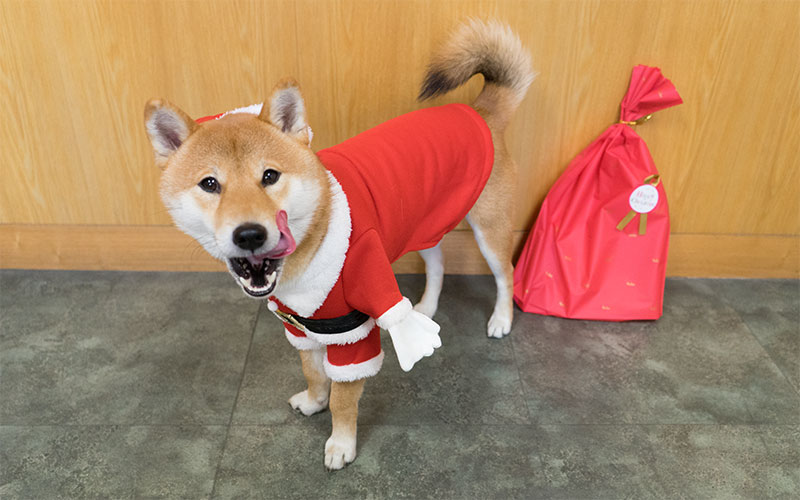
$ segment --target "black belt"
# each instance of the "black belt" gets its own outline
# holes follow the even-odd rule
[[[306,318],[276,310],[274,312],[282,321],[286,322],[299,329],[304,329],[316,334],[337,334],[347,332],[353,330],[368,321],[369,317],[367,314],[357,310],[354,310],[347,314],[339,317],[326,319],[314,319]]]

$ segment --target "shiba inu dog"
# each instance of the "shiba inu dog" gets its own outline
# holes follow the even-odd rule
[[[196,121],[166,100],[150,100],[145,108],[145,125],[162,175],[160,195],[178,227],[198,241],[213,256],[225,262],[236,283],[251,297],[267,299],[269,308],[284,322],[286,338],[298,349],[308,388],[289,399],[291,406],[308,416],[330,407],[333,431],[325,446],[324,463],[328,469],[339,469],[356,458],[356,420],[365,378],[378,373],[383,360],[379,329],[388,330],[402,368],[406,371],[441,345],[438,326],[433,320],[442,286],[443,262],[439,241],[466,216],[497,283],[497,300],[487,328],[488,336],[501,338],[510,332],[512,319],[512,219],[516,166],[506,150],[503,133],[533,79],[528,53],[508,27],[495,22],[472,21],[461,26],[432,58],[419,98],[424,99],[452,90],[480,72],[485,78],[484,87],[472,105],[456,104],[419,110],[388,121],[341,144],[315,153],[310,146],[312,132],[306,121],[305,104],[298,86],[292,79],[279,82],[267,103]],[[399,291],[390,263],[409,251],[419,251],[426,263],[426,288],[415,307]]]

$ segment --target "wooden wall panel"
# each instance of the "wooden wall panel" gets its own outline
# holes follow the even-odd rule
[[[520,165],[519,201],[514,221],[519,232],[528,229],[547,190],[572,158],[616,118],[633,64],[657,64],[676,85],[686,103],[661,112],[638,130],[648,143],[664,179],[670,202],[674,234],[728,237],[786,238],[796,246],[800,240],[800,73],[799,2],[760,0],[577,0],[568,2],[545,0],[383,1],[357,0],[239,1],[109,1],[5,0],[0,3],[0,104],[5,112],[0,131],[0,224],[161,226],[171,223],[157,196],[158,177],[141,123],[144,102],[151,97],[166,97],[196,117],[263,100],[279,77],[295,75],[304,89],[317,148],[328,146],[396,115],[422,106],[414,100],[430,52],[462,18],[495,17],[509,23],[532,53],[539,76],[512,123],[506,140]],[[471,100],[481,88],[478,79],[431,104]],[[692,251],[680,254],[691,260],[700,254]]]
[[[166,224],[170,221],[157,196],[158,174],[143,127],[143,105],[151,97],[167,97],[195,117],[251,103],[269,92],[277,76],[297,73],[294,5],[286,2],[121,2],[2,1],[0,9],[7,26],[2,30],[0,67],[5,78],[0,103],[10,119],[0,122],[3,182],[0,188],[0,222],[59,224]],[[277,18],[291,22],[270,23],[265,31],[266,20]]]

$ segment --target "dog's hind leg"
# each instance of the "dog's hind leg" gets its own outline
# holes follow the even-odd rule
[[[361,379],[350,382],[333,382],[331,389],[331,397],[330,406],[332,417],[332,433],[326,443],[324,461],[326,469],[333,470],[341,469],[356,458],[357,428],[358,404],[362,393],[365,380]]]
[[[513,242],[512,238],[513,194],[516,176],[516,164],[508,155],[503,142],[495,137],[495,163],[490,177],[478,200],[469,213],[467,219],[472,228],[478,245],[494,276],[497,289],[497,296],[493,313],[489,320],[487,331],[489,337],[500,338],[510,333],[513,316],[513,268],[512,264]]]
[[[325,349],[299,350],[302,364],[302,369],[308,385],[308,389],[296,394],[289,399],[289,402],[292,407],[307,416],[317,413],[325,409],[328,405],[331,382],[324,371],[323,364],[325,353]]]
[[[439,297],[442,289],[444,269],[443,260],[443,256],[440,243],[433,247],[428,249],[420,250],[419,253],[425,263],[426,279],[425,289],[421,299],[413,308],[431,319],[437,310]]]
[[[486,260],[494,276],[497,289],[496,301],[493,313],[488,322],[487,333],[489,337],[501,338],[510,332],[513,316],[513,267],[511,263],[511,233],[497,230],[490,224],[484,225],[475,221],[477,217],[468,215],[468,220],[472,228],[482,254]]]

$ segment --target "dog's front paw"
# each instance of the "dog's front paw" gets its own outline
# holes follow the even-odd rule
[[[305,415],[309,416],[324,410],[327,407],[328,401],[327,397],[323,400],[318,400],[312,399],[309,395],[308,390],[306,390],[296,394],[289,399],[289,403],[293,409],[298,410]]]
[[[356,457],[356,437],[348,438],[331,435],[326,443],[324,460],[325,466],[328,470],[337,470],[341,469],[346,465],[354,461]]]
[[[494,338],[501,338],[507,335],[510,331],[512,323],[512,317],[507,314],[501,313],[495,310],[488,323],[488,327],[487,332],[489,337]]]

